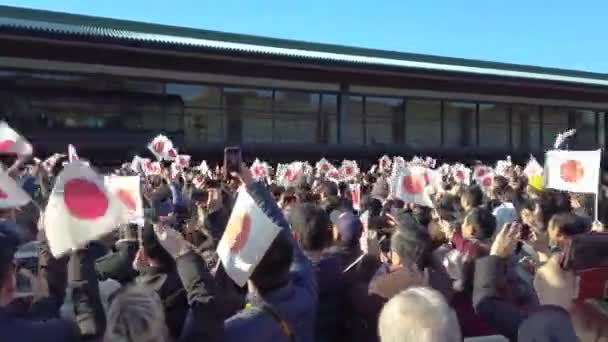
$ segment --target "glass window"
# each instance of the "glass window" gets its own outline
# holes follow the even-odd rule
[[[394,120],[395,112],[403,112],[403,100],[398,98],[372,97],[366,97],[365,107],[366,115],[365,121],[366,127],[366,144],[382,143],[383,144],[390,144],[394,142],[394,138],[393,129],[395,124]]]
[[[316,93],[312,93],[301,91],[287,91],[281,90],[279,91],[275,91],[275,110],[298,112],[318,112],[319,109],[320,95]]]
[[[241,117],[242,123],[242,142],[247,143],[268,143],[272,142],[272,112],[244,112]]]
[[[512,105],[513,130],[514,134],[518,134],[521,140],[517,140],[515,135],[513,141],[514,147],[519,147],[521,142],[521,148],[528,149],[535,151],[540,149],[540,106],[524,105]]]
[[[596,112],[594,111],[581,109],[573,110],[574,120],[574,127],[577,131],[577,133],[573,138],[576,149],[597,149],[598,147],[596,123]]]
[[[223,111],[216,109],[206,109],[190,108],[186,110],[186,133],[186,138],[192,143],[217,143],[225,141],[224,126],[224,120]]]
[[[337,144],[337,95],[333,94],[322,94],[322,105],[321,109],[322,113],[322,118],[324,118],[323,129],[323,134],[326,139],[328,144]]]
[[[168,83],[166,86],[166,90],[167,94],[180,96],[186,106],[197,107],[217,107],[221,105],[221,87],[201,85],[184,84],[180,83]]]
[[[272,90],[256,89],[230,88],[224,88],[224,97],[225,105],[235,107],[242,108],[248,110],[266,110],[270,111],[272,107]]]
[[[437,100],[407,100],[406,105],[406,144],[411,147],[433,147],[440,146],[441,142],[441,102]]]
[[[504,148],[508,148],[508,135],[509,131],[508,122],[508,106],[503,104],[479,104],[479,147]]]
[[[317,113],[305,113],[275,112],[275,122],[273,136],[273,142],[278,143],[317,143]]]
[[[556,135],[564,131],[568,130],[568,116],[569,111],[567,108],[559,107],[543,107],[543,148],[552,148],[555,141]]]
[[[522,148],[522,121],[520,115],[515,115],[515,109],[512,107],[511,123],[512,143],[511,147],[515,150]]]
[[[456,147],[461,146],[476,146],[476,131],[475,126],[476,104],[465,102],[452,102],[444,101],[444,146]]]
[[[343,143],[348,144],[364,144],[363,115],[363,97],[359,96],[349,96],[349,112],[347,115],[346,121],[344,129]]]

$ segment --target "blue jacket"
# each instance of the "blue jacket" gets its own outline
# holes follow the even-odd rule
[[[263,183],[258,182],[249,186],[247,190],[257,204],[273,222],[283,229],[282,234],[286,234],[291,240],[294,248],[294,257],[290,272],[291,281],[283,287],[261,296],[250,296],[247,301],[253,306],[243,310],[225,321],[225,341],[272,342],[289,342],[288,338],[282,330],[278,322],[272,316],[261,309],[263,303],[269,306],[284,320],[288,323],[297,342],[311,342],[315,340],[314,332],[318,301],[318,290],[312,265],[292,237],[289,226],[282,213],[272,196]]]

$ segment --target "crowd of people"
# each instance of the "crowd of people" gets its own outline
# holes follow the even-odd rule
[[[329,181],[323,173],[301,178],[288,187],[277,184],[272,174],[258,180],[246,165],[226,177],[221,170],[202,173],[194,167],[175,175],[166,164],[158,175],[140,175],[146,220],[121,225],[112,233],[56,259],[50,251],[41,214],[63,164],[60,158],[50,170],[38,162],[8,170],[34,200],[28,207],[2,209],[0,224],[0,341],[113,341],[122,342],[233,341],[320,341],[442,342],[455,341],[608,341],[608,319],[606,297],[582,298],[578,275],[563,266],[564,241],[605,228],[594,220],[593,206],[585,195],[531,187],[520,171],[508,177],[495,175],[490,188],[475,183],[461,184],[448,174],[442,177],[442,191],[432,195],[432,206],[405,202],[391,193],[387,173],[377,166],[344,182]],[[215,249],[224,234],[238,191],[246,191],[269,219],[282,229],[261,258],[245,286],[239,287],[227,274]],[[35,264],[26,263],[15,255],[26,242],[36,244]],[[350,183],[358,184],[360,203],[354,203]],[[137,171],[124,166],[115,174],[138,175]],[[593,257],[606,258],[607,249],[591,250]],[[29,283],[25,292],[19,285]]]

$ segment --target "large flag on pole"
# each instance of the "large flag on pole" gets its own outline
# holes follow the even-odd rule
[[[599,185],[601,150],[589,151],[577,151],[553,150],[547,152],[545,156],[545,166],[544,171],[545,187],[560,190],[572,192],[591,193],[597,193]]]

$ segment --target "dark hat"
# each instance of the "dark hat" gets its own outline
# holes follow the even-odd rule
[[[335,223],[336,226],[340,235],[340,241],[347,244],[350,244],[356,241],[358,241],[361,236],[363,230],[363,226],[360,219],[352,213],[348,212],[343,212],[345,213],[340,214]]]

